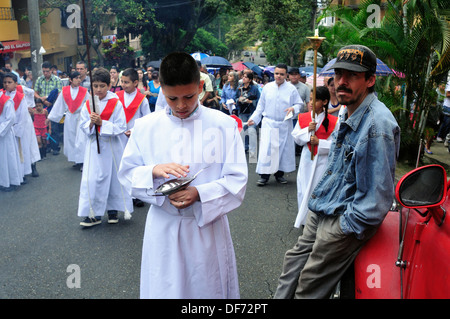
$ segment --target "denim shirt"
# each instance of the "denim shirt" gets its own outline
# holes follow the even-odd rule
[[[400,130],[396,121],[389,109],[371,93],[365,99],[350,117],[340,123],[339,129],[332,134],[334,142],[329,153],[327,169],[311,195],[308,205],[309,209],[317,214],[331,216],[340,215],[340,225],[343,232],[348,235],[353,233],[359,239],[363,238],[365,229],[379,226],[382,222],[393,202],[394,195],[395,169],[400,143]]]

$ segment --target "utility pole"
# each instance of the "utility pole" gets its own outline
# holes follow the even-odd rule
[[[30,36],[30,41],[31,61],[33,80],[33,88],[37,79],[42,73],[41,67],[43,60],[41,53],[40,55],[41,41],[40,21],[39,10],[39,1],[35,0],[27,0],[28,16],[29,20]]]

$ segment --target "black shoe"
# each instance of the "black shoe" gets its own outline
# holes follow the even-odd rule
[[[276,177],[276,181],[281,184],[287,184],[287,180],[283,177],[282,176],[280,177]]]
[[[39,174],[36,168],[36,163],[32,163],[34,164],[31,164],[32,172],[32,177],[38,177],[39,175]]]
[[[113,210],[112,211],[108,211],[108,223],[111,224],[117,224],[119,220],[118,218],[118,214],[117,211]]]
[[[139,199],[135,198],[133,200],[133,204],[137,207],[142,207],[144,206],[144,202]]]
[[[84,218],[82,222],[80,222],[80,225],[85,227],[89,227],[97,225],[101,223],[101,216],[97,216],[92,218],[90,217],[88,217]]]
[[[257,184],[259,186],[264,186],[268,183],[268,179],[263,178],[259,178],[261,179],[258,179]]]

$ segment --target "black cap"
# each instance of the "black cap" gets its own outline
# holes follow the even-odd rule
[[[365,72],[369,71],[375,74],[377,65],[376,55],[368,47],[361,45],[350,45],[344,47],[340,49],[337,55],[337,59],[335,63],[327,69],[344,69],[357,72]]]
[[[288,67],[288,73],[291,74],[300,73],[299,70],[299,68],[292,67]]]

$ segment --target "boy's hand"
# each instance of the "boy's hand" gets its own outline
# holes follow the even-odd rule
[[[317,145],[319,144],[319,140],[317,136],[313,135],[315,136],[311,136],[310,141],[311,145]]]
[[[91,126],[96,125],[101,126],[102,124],[102,120],[99,114],[95,113],[96,112],[91,112],[90,117],[91,122]]]
[[[170,174],[178,178],[182,177],[186,177],[188,172],[189,172],[189,165],[183,165],[176,163],[168,163],[166,164],[160,164],[156,165],[153,169],[153,177],[155,178],[159,178],[161,177],[166,178],[170,178]]]
[[[200,200],[198,192],[195,186],[188,186],[187,188],[179,191],[168,196],[169,199],[172,205],[178,209],[182,209],[186,208],[190,206],[195,202]]]
[[[130,137],[131,133],[131,132],[132,131],[128,130],[124,132],[125,136]]]
[[[313,121],[309,123],[308,132],[315,131],[317,123]]]

